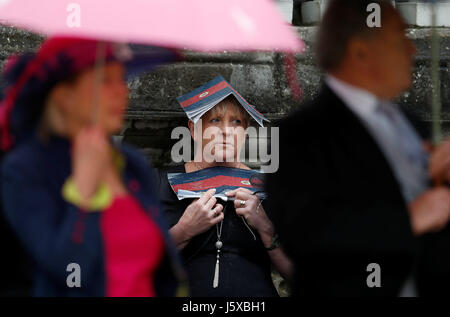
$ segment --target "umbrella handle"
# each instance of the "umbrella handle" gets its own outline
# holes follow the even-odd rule
[[[91,125],[94,126],[98,123],[99,119],[99,106],[100,96],[102,88],[102,84],[104,75],[104,70],[106,55],[106,51],[107,43],[103,41],[98,41],[96,48],[96,60],[94,68],[95,71],[94,76],[94,89],[93,102],[91,112]]]

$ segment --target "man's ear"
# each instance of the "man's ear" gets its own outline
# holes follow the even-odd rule
[[[368,63],[369,59],[371,59],[370,50],[368,43],[366,41],[358,39],[350,39],[347,48],[347,55],[351,60],[353,65],[357,65],[363,67]]]

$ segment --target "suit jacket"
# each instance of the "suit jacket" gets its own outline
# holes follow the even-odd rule
[[[407,208],[398,183],[385,157],[373,138],[357,117],[328,87],[324,86],[316,99],[306,105],[280,123],[280,167],[276,173],[267,175],[266,183],[271,209],[275,211],[275,224],[284,248],[295,264],[295,276],[292,281],[293,295],[358,296],[370,296],[374,295],[397,296],[409,273],[420,249],[420,242],[412,233]],[[367,270],[370,263],[379,264],[381,287],[369,287],[366,279],[373,281],[373,269]]]
[[[6,218],[23,245],[30,257],[33,271],[33,296],[105,296],[106,281],[103,240],[100,224],[101,212],[84,212],[64,199],[61,192],[63,184],[71,173],[70,143],[65,139],[54,137],[45,144],[34,135],[7,154],[2,165],[2,193],[4,210]],[[122,172],[122,178],[130,193],[159,227],[165,242],[165,253],[163,259],[155,273],[154,284],[157,296],[175,296],[176,291],[180,291],[179,286],[184,286],[184,272],[176,249],[171,241],[165,219],[160,210],[159,200],[153,182],[155,175],[145,158],[134,149],[123,144],[118,149],[125,159],[125,166]],[[66,283],[68,273],[65,269],[69,263],[78,263],[81,268],[81,288],[69,288]]]

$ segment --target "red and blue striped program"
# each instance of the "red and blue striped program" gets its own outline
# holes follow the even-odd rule
[[[215,188],[217,193],[213,196],[227,200],[225,193],[238,188],[245,188],[253,192],[263,193],[263,175],[259,171],[225,167],[212,167],[189,173],[168,173],[168,180],[173,190],[177,195],[179,199],[190,198],[198,198],[205,192],[210,189]]]
[[[244,99],[222,76],[218,76],[202,86],[184,95],[177,98],[177,100],[180,104],[182,108],[186,113],[189,119],[196,123],[204,114],[215,106],[228,96],[233,95],[236,99],[259,125],[263,127],[263,121],[268,121],[265,117]]]

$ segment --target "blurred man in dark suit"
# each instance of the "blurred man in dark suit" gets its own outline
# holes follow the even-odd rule
[[[415,47],[405,34],[405,23],[389,1],[375,0],[332,0],[318,32],[317,47],[318,62],[326,75],[325,82],[318,96],[280,123],[280,167],[277,173],[268,175],[267,186],[272,210],[276,210],[278,233],[285,249],[295,262],[296,274],[292,283],[294,295],[357,296],[389,296],[416,295],[417,290],[409,279],[415,271],[423,246],[420,236],[426,233],[440,230],[446,226],[450,216],[450,191],[445,187],[430,187],[429,156],[424,146],[424,141],[407,116],[391,101],[411,86]],[[368,6],[373,3],[381,7],[381,27],[368,27]]]

